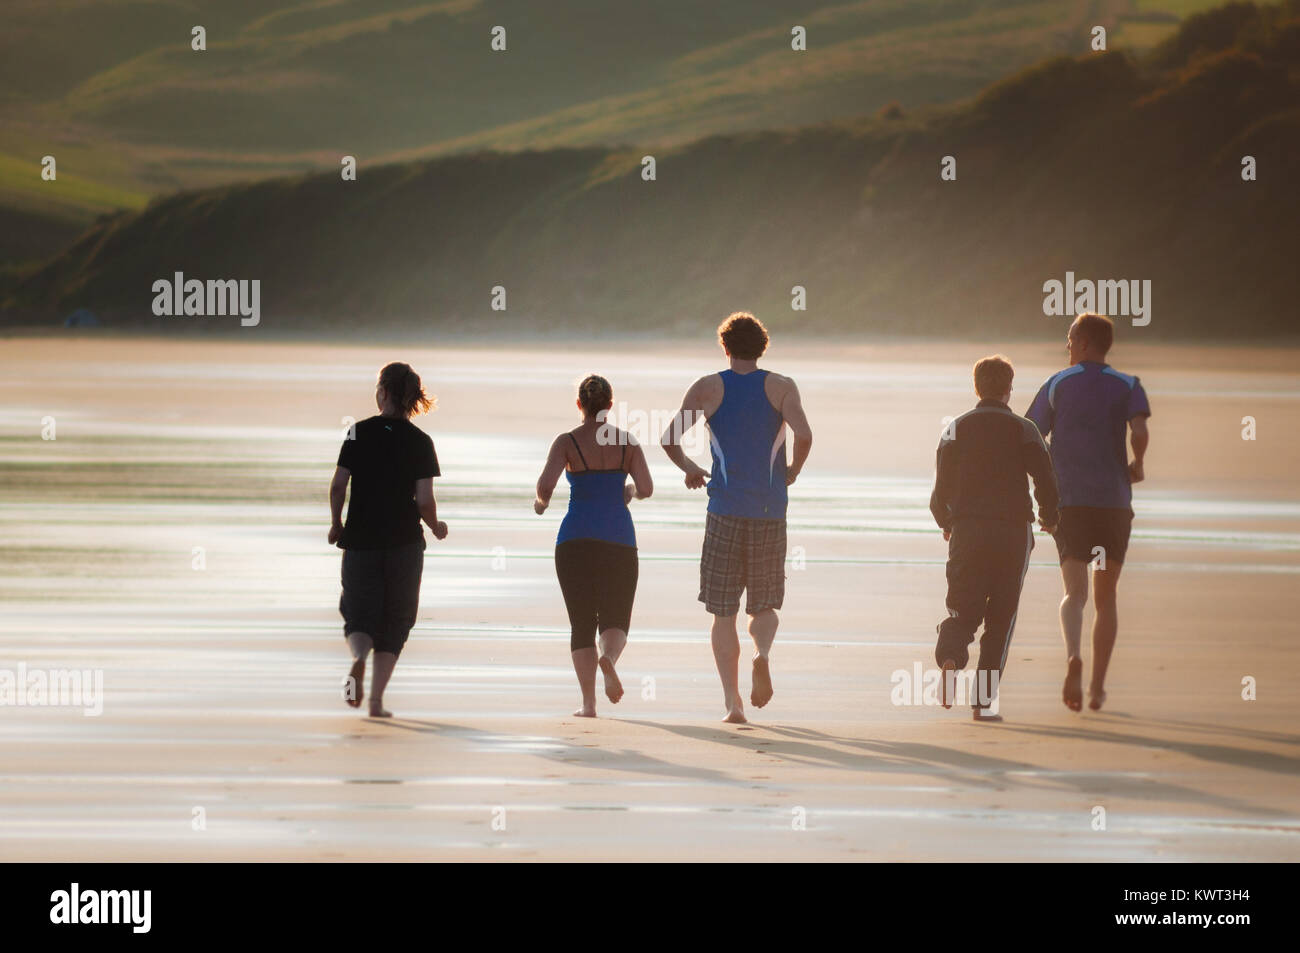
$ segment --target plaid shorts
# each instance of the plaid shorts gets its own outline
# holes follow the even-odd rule
[[[782,607],[785,586],[786,524],[785,519],[765,519],[728,516],[708,512],[700,568],[700,598],[709,613],[719,616],[738,615],[741,590],[746,592],[746,614],[753,615],[766,609],[778,609]]]

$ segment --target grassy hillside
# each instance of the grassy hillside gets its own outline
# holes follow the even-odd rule
[[[6,322],[48,320],[81,305],[142,326],[234,327],[229,319],[150,317],[151,282],[179,270],[191,277],[262,279],[263,328],[356,331],[395,327],[432,335],[439,327],[698,327],[737,307],[752,307],[778,328],[1042,333],[1042,282],[1073,270],[1080,277],[1152,280],[1152,336],[1293,334],[1300,163],[1300,0],[1276,8],[1237,4],[1191,19],[1143,59],[1112,53],[1053,58],[991,86],[970,102],[883,118],[825,123],[790,131],[730,134],[657,150],[658,180],[640,179],[641,149],[574,148],[508,154],[476,153],[363,170],[357,183],[322,174],[179,194],[97,224],[64,254],[13,287],[5,302]],[[510,308],[504,315],[490,310],[490,288],[505,285]],[[958,181],[940,182],[939,163],[946,154],[957,158]],[[1259,181],[1240,180],[1243,154],[1258,158]],[[807,287],[808,311],[790,310],[790,289]]]
[[[40,156],[53,153],[66,173],[101,190],[133,196],[119,208],[136,208],[144,196],[335,168],[344,153],[373,165],[464,152],[626,144],[660,148],[730,131],[791,127],[870,113],[895,98],[910,107],[966,98],[997,78],[1048,53],[1081,52],[1094,22],[1110,28],[1113,46],[1144,47],[1175,30],[1179,17],[1215,0],[708,0],[657,0],[651,3],[594,0],[303,0],[8,0],[0,42],[0,221],[31,220],[40,226],[0,237],[0,269],[43,257],[63,247],[69,224],[89,225],[104,209],[52,188],[33,191]],[[790,52],[790,27],[796,22],[809,30],[808,52]],[[510,45],[503,55],[488,49],[489,29],[506,25]],[[207,52],[190,50],[190,29],[198,23],[208,30]]]
[[[1174,29],[1177,17],[1147,8],[1193,9],[1199,0],[708,0],[656,0],[652,3],[578,0],[187,0],[11,0],[0,37],[0,153],[19,158],[73,149],[79,175],[148,194],[330,167],[346,152],[374,162],[486,149],[686,142],[712,134],[800,125],[870,113],[894,98],[910,107],[965,98],[1004,74],[1052,53],[1082,53],[1090,26],[1099,22],[1138,43]],[[808,29],[808,52],[790,52],[790,28],[797,23]],[[489,30],[504,24],[510,44],[504,54],[489,50]],[[190,50],[190,28],[198,23],[207,29],[208,51]]]

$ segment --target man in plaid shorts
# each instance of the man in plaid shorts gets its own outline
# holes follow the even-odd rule
[[[738,685],[739,643],[737,625],[741,592],[745,591],[748,631],[754,642],[751,702],[760,709],[773,697],[769,656],[778,626],[777,609],[782,607],[785,578],[787,486],[795,481],[811,449],[812,435],[794,380],[756,367],[770,340],[765,328],[752,314],[737,311],[721,324],[717,335],[729,362],[729,369],[696,380],[686,392],[678,415],[660,440],[670,459],[685,473],[685,486],[694,489],[706,486],[709,499],[701,564],[700,600],[713,616],[712,646],[724,693],[727,723],[744,723],[746,719]],[[681,445],[682,437],[702,417],[710,433],[712,469],[707,471],[686,457]],[[794,435],[793,457],[787,466],[784,432],[788,423]]]

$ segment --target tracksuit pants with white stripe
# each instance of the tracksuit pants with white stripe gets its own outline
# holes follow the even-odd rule
[[[1004,670],[1015,623],[1023,581],[1034,544],[1032,524],[1022,521],[962,517],[953,523],[946,571],[948,586],[946,604],[949,615],[937,627],[936,661],[940,665],[950,658],[960,671],[969,663],[969,646],[982,621],[984,628],[980,641],[976,684],[997,685],[988,673],[996,672],[999,680]]]

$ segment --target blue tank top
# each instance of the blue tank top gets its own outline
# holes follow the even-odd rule
[[[571,540],[594,539],[635,548],[636,544],[633,522],[624,496],[627,474],[621,465],[617,470],[598,470],[564,471],[570,487],[569,506],[560,526],[556,541],[557,545]],[[570,435],[585,469],[586,463],[575,438]]]
[[[787,504],[785,430],[783,418],[766,397],[765,382],[768,372],[760,370],[741,375],[729,369],[720,373],[724,387],[723,402],[708,420],[713,464],[708,489],[708,511],[722,515],[766,519],[785,519]]]

